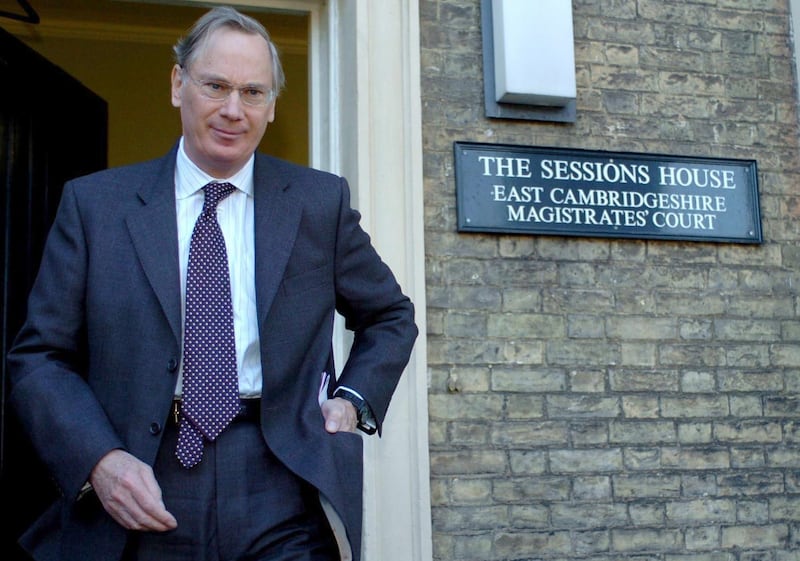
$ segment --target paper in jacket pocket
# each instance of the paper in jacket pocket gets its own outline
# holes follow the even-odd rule
[[[328,387],[330,379],[330,375],[324,370],[321,374],[320,384],[318,394],[318,402],[321,407],[322,403],[328,399]]]

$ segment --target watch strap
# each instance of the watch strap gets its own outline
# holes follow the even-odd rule
[[[357,428],[368,435],[374,434],[377,430],[377,424],[371,409],[364,398],[349,388],[344,387],[340,387],[335,390],[333,395],[351,402],[355,407],[357,415]]]

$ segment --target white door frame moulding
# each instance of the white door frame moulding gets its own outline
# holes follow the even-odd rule
[[[363,561],[428,561],[432,559],[428,433],[423,192],[418,0],[238,0],[231,3],[244,7],[277,9],[308,13],[310,20],[309,54],[310,158],[312,166],[344,175],[351,184],[354,205],[362,214],[362,224],[414,303],[420,333],[413,355],[390,406],[382,438],[365,438],[365,518],[363,542]],[[338,352],[345,348],[347,335],[339,328]],[[343,358],[337,356],[337,364],[343,364]]]
[[[795,66],[795,89],[797,93],[797,98],[798,106],[800,106],[800,0],[790,0],[790,8],[792,29],[793,47]]]
[[[340,85],[330,89],[329,99],[337,101],[331,122],[337,121],[339,145],[335,150],[343,172],[354,183],[354,205],[362,212],[364,224],[378,250],[396,274],[400,283],[415,303],[420,334],[410,363],[398,387],[388,414],[382,439],[366,439],[364,561],[426,561],[432,559],[429,472],[424,252],[423,233],[423,190],[418,0],[340,0],[331,3],[338,54],[329,68],[335,69]]]

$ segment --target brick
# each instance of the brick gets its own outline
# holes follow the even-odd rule
[[[525,370],[517,368],[495,368],[491,371],[491,389],[498,392],[556,392],[566,390],[567,378],[565,372],[558,370]]]
[[[573,479],[573,497],[578,500],[592,500],[607,499],[611,498],[612,493],[611,488],[611,479],[607,476],[590,476],[580,477],[580,476]]]
[[[582,315],[578,315],[568,318],[567,329],[566,335],[571,338],[579,339],[582,338],[600,338],[606,336],[605,327],[601,319],[596,316]]]
[[[532,312],[542,310],[542,297],[539,292],[528,289],[519,288],[517,289],[510,289],[502,292],[502,304],[501,311],[506,312]]]
[[[743,525],[727,527],[722,527],[722,548],[729,548],[760,549],[771,548],[783,548],[788,538],[788,526],[779,524],[772,524],[770,525]]]
[[[549,523],[549,511],[547,507],[539,504],[531,505],[512,505],[509,509],[509,515],[511,526],[515,528],[546,528]]]
[[[770,522],[770,514],[771,508],[768,500],[760,501],[749,501],[743,500],[738,502],[737,507],[737,513],[736,518],[740,523],[761,524],[766,524]]]
[[[492,534],[488,532],[475,535],[459,535],[454,538],[452,548],[453,554],[453,558],[465,561],[473,560],[477,561],[490,558],[493,542]]]
[[[734,468],[742,468],[746,469],[751,468],[760,468],[766,466],[765,454],[763,449],[759,446],[750,448],[742,447],[731,447],[731,463]]]
[[[451,422],[449,428],[449,442],[458,445],[470,445],[475,446],[488,444],[490,439],[489,434],[491,428],[482,422]]]
[[[572,533],[574,542],[575,552],[579,558],[597,553],[609,552],[610,546],[610,533],[606,530],[590,530],[588,531],[575,531]]]
[[[685,536],[686,549],[690,551],[706,551],[719,548],[720,542],[720,528],[717,526],[703,526],[701,527],[691,527],[686,529]],[[725,554],[721,552],[717,552],[714,557],[702,556],[680,556],[685,559],[696,559],[700,560],[707,559],[731,560],[732,554]]]
[[[671,529],[613,529],[611,532],[612,538],[613,550],[618,552],[647,551],[654,551],[673,550],[677,548],[681,542],[681,534],[679,530]]]
[[[764,415],[767,416],[796,417],[800,416],[800,397],[792,396],[785,397],[783,396],[770,396],[765,398]]]
[[[641,474],[643,475],[615,475],[612,480],[614,492],[614,496],[619,499],[650,498],[678,497],[681,493],[681,481],[679,476],[672,475]]]
[[[451,337],[466,337],[477,338],[486,337],[488,333],[486,318],[476,318],[475,314],[464,312],[452,312],[444,315],[444,319],[443,334]]]
[[[653,391],[657,392],[666,391],[677,391],[679,387],[679,376],[677,372],[673,370],[647,370],[625,369],[612,369],[609,376],[610,386],[611,390],[617,392],[636,392]]]
[[[664,344],[659,347],[659,352],[662,366],[667,365],[696,367],[700,366],[713,367],[723,366],[725,362],[724,350],[721,346],[711,345],[677,344]]]
[[[620,342],[620,357],[621,363],[633,367],[647,367],[652,369],[656,366],[657,344],[653,342],[632,341],[634,342]]]
[[[594,393],[599,393],[605,391],[605,372],[601,370],[582,369],[578,370],[574,370],[568,373],[569,387],[573,392]]]
[[[547,467],[547,457],[545,452],[537,450],[509,450],[509,462],[510,470],[513,475],[540,475],[546,473]]]
[[[460,531],[467,527],[474,531],[487,530],[495,528],[499,524],[508,526],[507,506],[493,506],[450,507],[446,508],[438,507],[433,508],[434,518],[434,529],[440,531]]]
[[[589,420],[580,422],[569,422],[569,440],[574,446],[604,445],[609,442],[608,426],[604,420],[593,421]]]
[[[660,404],[658,398],[654,396],[642,395],[633,395],[622,397],[622,409],[624,417],[629,419],[646,418],[654,419],[660,417]]]
[[[623,526],[628,523],[627,509],[624,504],[593,503],[573,504],[558,503],[551,506],[551,518],[555,527],[568,528],[591,528],[604,527],[609,528]]]
[[[618,398],[612,397],[601,397],[594,394],[576,394],[572,395],[552,395],[547,397],[547,409],[550,417],[555,419],[562,418],[578,419],[583,418],[615,418],[620,416],[620,403]]]
[[[431,473],[437,475],[450,475],[467,474],[472,475],[485,474],[503,475],[506,471],[506,460],[503,452],[481,451],[437,452],[433,450],[430,455]]]
[[[556,473],[601,472],[619,471],[622,465],[622,455],[620,449],[612,449],[602,450],[555,450],[550,453],[551,472]]]
[[[644,447],[642,448],[629,448],[625,450],[624,457],[624,465],[625,469],[631,472],[654,470],[661,468],[660,448]]]
[[[709,372],[688,371],[683,373],[681,376],[680,388],[687,393],[707,393],[716,390],[716,379],[714,374]]]
[[[521,423],[516,422],[500,423],[493,426],[491,432],[491,441],[494,445],[511,447],[519,449],[562,444],[566,439],[568,432],[567,424],[563,422],[541,421],[530,421]]]
[[[492,483],[491,479],[485,478],[454,478],[451,484],[452,489],[451,494],[453,505],[486,504],[490,498],[492,493]]]
[[[569,498],[570,484],[568,478],[564,477],[546,476],[542,477],[508,478],[501,480],[495,481],[493,495],[494,499],[499,502],[528,504],[532,501],[562,501]]]
[[[663,525],[665,520],[664,509],[663,505],[659,503],[632,503],[629,507],[628,512],[632,526],[654,526]]]
[[[662,416],[669,418],[724,417],[729,414],[729,402],[725,395],[702,395],[692,394],[685,397],[665,398],[661,400]]]
[[[730,410],[731,414],[737,417],[760,417],[764,415],[763,404],[760,395],[732,395],[729,399]]]
[[[473,393],[486,392],[490,386],[491,371],[487,368],[478,366],[474,367],[468,366],[455,366],[448,372],[447,383],[440,386],[444,388],[449,386],[449,382],[453,381],[458,387],[460,392]]]
[[[730,467],[730,455],[728,449],[712,448],[707,448],[689,449],[667,448],[662,449],[662,454],[661,459],[663,467],[676,468],[691,466],[691,469],[696,470],[726,469]]]
[[[494,544],[495,555],[504,558],[515,556],[520,552],[530,552],[537,555],[567,554],[571,548],[571,542],[569,532],[560,531],[556,532],[497,532]]]
[[[679,321],[678,328],[679,337],[686,340],[711,340],[713,337],[713,323],[708,320],[700,318],[692,318],[687,320]]]
[[[784,483],[782,474],[778,472],[760,471],[753,472],[747,471],[739,473],[722,474],[717,477],[718,487],[718,495],[723,496],[755,496],[769,494],[780,493],[784,491]]]
[[[604,342],[587,340],[577,341],[562,341],[546,343],[545,357],[550,364],[576,366],[587,365],[594,366],[598,364],[610,364],[616,362],[616,354],[613,348]]]
[[[683,486],[683,495],[687,497],[700,497],[715,496],[719,494],[719,490],[714,473],[706,473],[698,474],[687,470],[682,474]]]
[[[778,392],[782,390],[784,382],[782,374],[777,371],[744,372],[740,371],[733,372],[722,372],[718,374],[719,384],[720,390],[726,392],[752,392],[767,391]]]
[[[612,444],[640,444],[667,443],[673,443],[677,442],[677,436],[674,423],[670,421],[653,422],[651,421],[619,421],[610,423],[609,440]]]
[[[688,525],[716,523],[728,524],[736,522],[736,504],[733,500],[719,499],[705,499],[699,500],[672,502],[666,503],[666,514],[668,521],[671,525],[677,525],[681,526]]]
[[[458,394],[429,396],[429,414],[432,419],[470,419],[497,418],[502,414],[503,400],[501,396],[497,396],[477,394],[473,395]]]
[[[796,496],[781,496],[779,497],[773,497],[768,500],[770,519],[775,522],[784,521],[791,521],[793,522],[800,521],[800,498]]]
[[[773,421],[759,420],[742,420],[734,423],[726,422],[716,422],[714,425],[714,435],[716,440],[722,443],[726,442],[741,443],[774,443],[782,441],[782,429],[780,424]]]
[[[487,328],[485,335],[495,338],[513,337],[519,339],[523,333],[526,339],[532,339],[556,336],[564,336],[566,332],[566,325],[562,317],[539,314],[504,313],[502,314],[493,314],[488,317]]]
[[[545,416],[544,407],[544,397],[539,395],[521,394],[511,394],[506,397],[506,418],[510,420],[529,419],[540,419]]]
[[[697,423],[680,423],[678,426],[678,442],[685,444],[693,444],[712,443],[712,423],[695,422]]]
[[[620,318],[608,318],[606,321],[606,331],[610,337],[622,339],[629,341],[640,339],[662,340],[667,339],[674,339],[677,334],[677,323],[675,319],[649,319],[644,322],[642,317],[634,316]]]

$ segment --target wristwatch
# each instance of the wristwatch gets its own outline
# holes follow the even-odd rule
[[[374,423],[374,418],[371,409],[365,400],[360,396],[343,388],[338,388],[334,393],[334,397],[339,397],[351,402],[355,407],[357,414],[357,428],[367,434],[372,435],[378,430]]]

